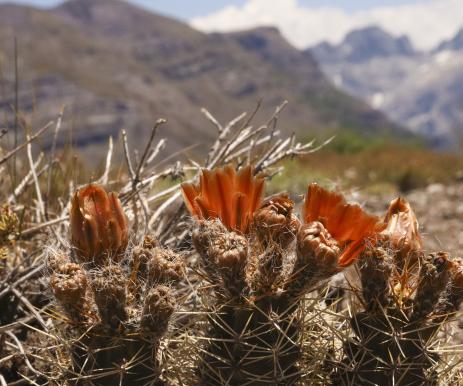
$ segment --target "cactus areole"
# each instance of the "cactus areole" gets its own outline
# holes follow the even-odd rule
[[[100,265],[103,260],[109,257],[116,259],[125,251],[128,241],[127,220],[119,200],[116,194],[112,192],[108,194],[103,188],[97,185],[90,184],[83,188],[76,191],[72,200],[70,216],[71,242],[78,259],[83,262],[92,262],[96,265]]]

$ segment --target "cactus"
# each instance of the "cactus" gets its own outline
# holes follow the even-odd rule
[[[463,267],[458,260],[451,260],[448,254],[443,252],[425,255],[418,229],[418,223],[411,207],[404,199],[398,198],[391,203],[385,218],[386,227],[363,253],[359,265],[361,288],[361,299],[365,309],[353,314],[351,324],[354,335],[350,340],[344,343],[344,357],[333,377],[333,384],[358,385],[437,385],[438,374],[435,369],[439,362],[439,355],[431,350],[432,342],[437,332],[452,314],[456,312],[463,298],[461,276]]]
[[[50,285],[57,301],[66,315],[66,335],[71,337],[69,350],[72,358],[72,373],[77,375],[73,378],[78,384],[88,380],[97,385],[131,385],[160,384],[161,367],[159,361],[161,340],[168,328],[169,322],[176,307],[176,300],[171,285],[183,277],[183,265],[180,256],[159,246],[152,237],[146,236],[143,244],[131,250],[127,249],[127,222],[119,201],[114,193],[108,195],[101,187],[90,185],[76,193],[72,202],[71,217],[71,239],[73,248],[70,255],[62,252],[50,256],[48,264],[51,271]],[[74,263],[71,258],[79,262]]]
[[[263,178],[253,176],[251,167],[246,167],[237,172],[230,166],[212,171],[203,171],[199,185],[184,184],[182,188],[186,204],[197,223],[192,235],[193,242],[199,257],[199,265],[212,290],[204,296],[213,296],[213,303],[209,311],[210,330],[205,334],[209,341],[204,349],[198,369],[199,383],[203,385],[270,385],[293,385],[302,377],[298,364],[301,358],[302,321],[297,313],[302,297],[348,265],[352,264],[365,246],[365,240],[378,229],[378,219],[363,212],[358,206],[347,204],[341,195],[329,192],[315,185],[309,186],[304,207],[302,226],[294,211],[294,203],[284,194],[262,200]]]
[[[7,204],[0,207],[0,277],[2,272],[3,266],[7,257],[8,253],[8,249],[12,246],[16,237],[18,225],[19,221],[16,215]]]

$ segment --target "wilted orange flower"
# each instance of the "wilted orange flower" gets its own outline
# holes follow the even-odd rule
[[[259,177],[254,177],[250,166],[245,167],[237,172],[230,165],[210,171],[208,170],[203,170],[200,179],[199,185],[188,183],[182,184],[182,191],[186,205],[192,215],[200,219],[207,219],[218,218],[228,229],[239,231],[243,233],[247,231],[254,212],[261,204],[264,185],[264,179]]]
[[[422,248],[422,241],[419,234],[419,225],[416,216],[409,203],[404,199],[400,197],[391,202],[384,221],[387,225],[386,229],[382,232],[390,241],[393,247],[399,251],[401,257],[406,257],[409,253],[423,249]]]
[[[341,194],[327,191],[318,185],[314,183],[309,185],[303,208],[303,222],[308,223],[316,221],[322,223],[331,236],[335,239],[343,250],[339,259],[339,264],[342,268],[353,263],[361,252],[365,249],[365,240],[384,229],[384,226],[376,216],[370,215],[363,211],[360,206],[353,204],[348,204]]]
[[[107,193],[102,187],[90,184],[76,192],[72,200],[70,216],[71,236],[71,241],[79,258],[86,262],[93,261],[97,264],[108,255],[115,257],[126,249],[128,239],[127,220],[116,193]]]

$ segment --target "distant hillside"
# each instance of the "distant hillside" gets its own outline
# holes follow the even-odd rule
[[[261,29],[235,34],[203,34],[178,21],[154,14],[119,0],[71,0],[54,9],[42,10],[22,6],[0,5],[0,61],[3,81],[0,90],[0,107],[3,119],[12,120],[11,107],[14,103],[13,43],[15,35],[18,39],[20,80],[19,109],[37,126],[54,117],[64,103],[68,108],[64,129],[74,142],[81,146],[104,141],[109,134],[117,135],[121,128],[127,129],[132,141],[139,146],[146,140],[147,133],[157,118],[164,117],[170,119],[162,134],[168,137],[171,150],[193,145],[199,151],[216,134],[201,116],[200,108],[205,106],[221,120],[227,120],[246,110],[252,110],[259,99],[264,99],[261,115],[270,115],[276,105],[286,98],[291,102],[284,116],[284,129],[306,137],[317,132],[326,132],[346,128],[371,135],[403,135],[403,131],[388,121],[382,113],[336,89],[323,75],[310,53],[298,51],[287,43],[275,29]]]
[[[350,32],[340,45],[320,44],[309,50],[317,59],[326,75],[340,88],[364,100],[384,112],[392,119],[410,130],[427,138],[435,147],[457,149],[463,138],[463,29],[453,38],[440,44],[437,48],[429,52],[416,52],[406,37],[394,37],[376,27],[372,27]]]

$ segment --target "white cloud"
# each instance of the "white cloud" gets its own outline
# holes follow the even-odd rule
[[[404,34],[408,35],[416,47],[422,49],[430,49],[444,39],[451,38],[463,25],[463,0],[441,0],[421,1],[413,4],[377,7],[367,10],[348,13],[339,8],[333,7],[305,7],[300,5],[297,0],[248,0],[242,7],[228,6],[214,13],[191,20],[192,26],[204,31],[233,31],[247,29],[259,26],[270,25],[277,26],[285,37],[296,47],[304,48],[325,40],[335,43],[339,42],[352,29],[374,24],[378,25],[396,36]]]

